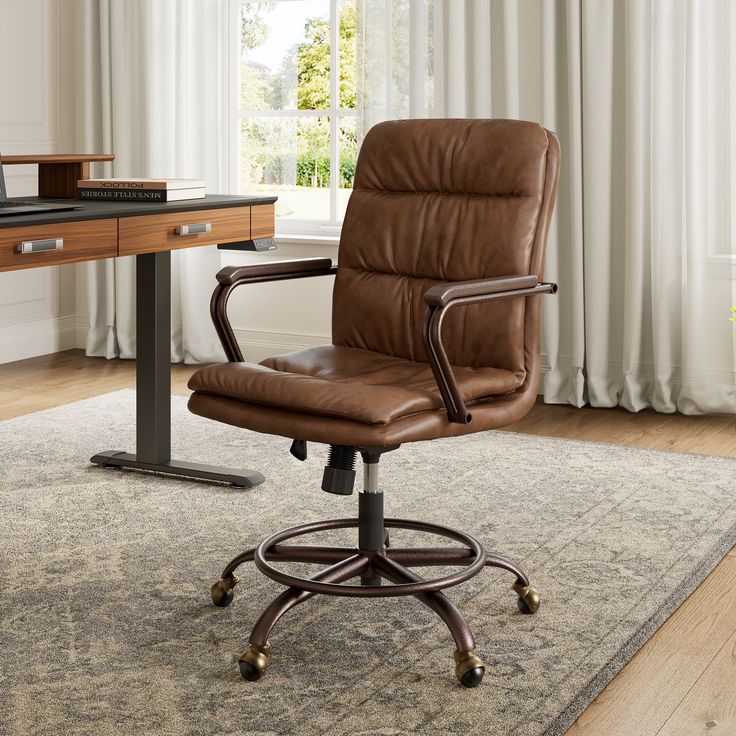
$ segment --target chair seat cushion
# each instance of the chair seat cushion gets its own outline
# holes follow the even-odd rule
[[[341,346],[326,345],[268,359],[260,364],[230,363],[210,366],[202,369],[192,376],[188,386],[196,392],[308,414],[335,417],[376,425],[385,425],[398,419],[425,412],[442,410],[444,406],[429,365],[366,350]],[[455,374],[465,403],[471,404],[485,398],[507,394],[516,390],[524,383],[525,375],[491,367],[478,368],[456,367]]]

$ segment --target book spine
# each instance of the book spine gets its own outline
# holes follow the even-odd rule
[[[87,189],[97,189],[126,191],[131,190],[136,191],[145,190],[165,190],[169,189],[169,183],[165,181],[121,181],[99,180],[79,180],[77,183],[78,188]]]
[[[110,201],[114,200],[133,201],[162,202],[168,201],[167,191],[163,190],[144,189],[129,190],[107,189],[97,189],[81,188],[77,190],[77,197],[81,200],[105,200]]]
[[[167,190],[171,191],[175,190],[204,188],[206,183],[202,180],[142,180],[138,181],[134,180],[123,181],[117,180],[89,180],[77,180],[77,187],[83,189],[128,190],[140,191],[141,190]]]

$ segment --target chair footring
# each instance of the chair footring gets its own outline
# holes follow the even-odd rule
[[[448,538],[461,545],[453,547],[383,547],[372,550],[348,547],[287,544],[289,540],[319,531],[359,527],[359,519],[347,518],[308,523],[278,532],[257,546],[244,551],[230,562],[212,588],[213,603],[223,608],[233,600],[233,590],[239,580],[235,573],[236,567],[251,560],[262,573],[288,587],[263,612],[251,632],[250,645],[240,659],[241,674],[246,680],[255,681],[265,674],[271,650],[268,638],[274,626],[287,611],[317,594],[351,597],[389,597],[413,595],[443,619],[453,637],[455,645],[455,676],[464,687],[476,687],[483,678],[485,666],[475,652],[475,642],[469,627],[459,610],[441,591],[471,578],[488,566],[503,569],[516,576],[512,589],[517,595],[518,609],[525,614],[534,614],[540,606],[540,595],[531,587],[528,576],[514,561],[493,553],[487,553],[478,541],[465,533],[439,525],[404,519],[383,519],[385,528],[414,530]],[[299,562],[329,564],[327,568],[309,578],[287,574],[273,566],[270,562]],[[459,572],[425,580],[409,567],[463,567]],[[359,585],[346,582],[357,578]]]
[[[320,531],[358,527],[360,520],[353,518],[330,520],[301,525],[278,532],[261,543],[253,552],[253,559],[257,568],[268,577],[286,586],[321,594],[349,597],[390,597],[408,595],[418,595],[447,588],[464,582],[482,571],[486,562],[485,551],[479,542],[467,534],[439,525],[404,519],[387,519],[383,521],[385,527],[415,530],[449,538],[464,546],[453,552],[463,554],[467,559],[459,564],[464,568],[458,572],[432,579],[397,583],[393,585],[340,584],[301,577],[285,573],[270,564],[270,560],[294,558],[290,551],[294,547],[283,543],[294,538]],[[393,559],[398,563],[408,550],[393,547],[376,549],[322,548],[310,548],[316,550],[327,549],[326,555],[345,558],[352,555],[364,557],[365,563],[381,574],[380,565],[383,558]],[[454,564],[446,562],[447,554],[440,548],[433,565]],[[300,556],[305,559],[307,547],[298,547]],[[313,551],[311,559],[302,561],[316,561],[320,551]],[[232,565],[228,565],[227,571],[231,572]]]

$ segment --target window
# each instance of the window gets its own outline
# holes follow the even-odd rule
[[[335,234],[343,218],[352,187],[357,155],[356,62],[356,0],[238,0],[234,7],[237,15],[239,70],[237,125],[238,137],[238,190],[242,193],[276,193],[279,198],[276,208],[279,232]]]

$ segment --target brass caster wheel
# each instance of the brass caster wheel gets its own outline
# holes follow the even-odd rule
[[[455,662],[455,674],[460,683],[467,688],[471,688],[476,687],[481,684],[485,671],[485,666],[482,660],[475,654],[475,649],[468,652],[460,652],[456,650],[454,654]]]
[[[245,680],[254,682],[258,680],[265,674],[268,664],[269,657],[271,650],[271,645],[267,642],[263,647],[259,647],[252,645],[241,655],[239,664],[241,675]]]
[[[528,615],[536,613],[540,605],[540,596],[538,592],[530,586],[524,586],[516,583],[511,587],[518,594],[517,604],[519,611],[523,614]]]
[[[214,584],[211,589],[211,597],[214,604],[219,607],[227,607],[232,601],[234,597],[234,593],[233,589],[240,580],[234,575],[224,579],[221,579]]]

